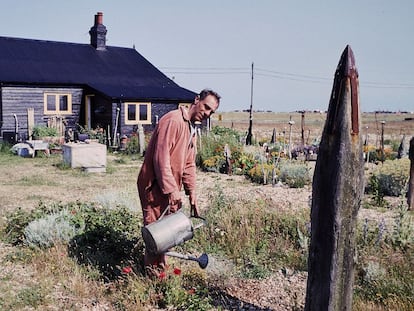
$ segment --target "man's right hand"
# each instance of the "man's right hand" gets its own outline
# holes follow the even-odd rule
[[[175,212],[180,208],[182,203],[181,192],[179,191],[175,191],[169,194],[169,200],[170,210],[171,212]]]

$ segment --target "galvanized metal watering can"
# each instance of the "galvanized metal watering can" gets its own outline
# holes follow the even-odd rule
[[[142,235],[147,251],[154,254],[162,254],[187,260],[197,261],[203,270],[208,264],[208,255],[204,253],[198,258],[191,256],[181,254],[176,252],[170,251],[170,249],[183,243],[193,238],[194,234],[194,230],[199,228],[205,225],[205,220],[200,217],[192,217],[202,220],[198,224],[194,225],[189,217],[188,217],[180,210],[171,214],[165,215],[168,210],[169,212],[169,206],[167,208],[156,222],[154,222],[143,227],[141,231]]]

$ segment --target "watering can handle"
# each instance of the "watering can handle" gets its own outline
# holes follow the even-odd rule
[[[170,211],[170,205],[168,205],[162,213],[158,219],[158,220],[162,219],[165,215],[166,213]]]
[[[159,220],[163,218],[166,214],[167,213],[171,212],[170,211],[171,205],[168,205],[162,213],[158,219]],[[178,210],[182,208],[182,204],[180,202],[178,209]]]

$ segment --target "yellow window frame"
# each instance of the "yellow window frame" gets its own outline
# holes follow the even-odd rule
[[[44,95],[44,114],[47,115],[68,115],[72,114],[72,94],[68,93],[59,93],[45,92]],[[60,100],[65,97],[67,98],[67,109],[65,110],[61,110],[60,104]],[[52,101],[54,96],[54,103],[55,109],[51,110],[52,109],[48,109],[48,99]]]
[[[152,120],[151,111],[151,102],[126,102],[124,103],[125,115],[125,125],[146,124],[151,124],[151,118]],[[145,118],[141,118],[141,107],[146,107],[146,116]],[[130,119],[131,115],[129,109],[130,106],[134,106],[134,111],[135,117]]]

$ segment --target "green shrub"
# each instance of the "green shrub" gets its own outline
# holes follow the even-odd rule
[[[109,209],[96,204],[75,202],[77,203],[42,205],[29,212],[18,209],[14,212],[6,216],[6,221],[3,232],[3,240],[17,244],[25,244],[33,246],[50,247],[57,241],[67,243],[70,255],[76,258],[79,263],[96,266],[106,278],[113,278],[121,275],[120,267],[127,262],[131,262],[138,268],[142,261],[141,254],[144,246],[141,236],[141,216],[127,207],[115,206]]]
[[[24,231],[27,225],[31,222],[44,216],[45,215],[44,206],[40,205],[38,209],[35,209],[31,211],[25,210],[19,207],[14,211],[6,214],[5,219],[5,225],[2,231],[2,239],[6,242],[15,245],[23,244],[25,240]]]
[[[273,177],[277,173],[277,169],[271,164],[257,164],[247,172],[247,175],[251,181],[261,184],[267,184],[272,182],[272,175]]]
[[[310,170],[308,166],[299,162],[295,162],[282,162],[280,165],[280,180],[291,188],[303,188],[305,185],[310,184],[311,180],[310,174]]]
[[[201,147],[198,149],[197,158],[197,165],[206,170],[212,170],[212,168],[218,168],[216,160],[213,165],[211,159],[222,159],[224,164],[224,147],[227,143],[231,151],[231,157],[234,162],[240,157],[241,151],[240,135],[232,129],[216,126],[206,135],[202,135],[200,139],[200,143]],[[206,162],[207,166],[203,166]]]
[[[225,157],[220,155],[215,155],[213,156],[208,158],[203,161],[202,166],[205,171],[212,172],[216,172],[216,173],[220,172],[220,170],[225,164]]]
[[[56,128],[48,127],[44,125],[37,125],[33,127],[33,132],[32,132],[34,137],[53,137],[58,136],[58,132]]]
[[[368,183],[367,189],[368,193],[375,194],[379,196],[400,196],[405,189],[408,180],[409,174],[409,159],[405,158],[401,159],[391,160],[384,161],[384,163],[378,165],[369,178]]]
[[[34,220],[28,224],[24,230],[25,242],[28,245],[32,247],[41,247],[45,248],[50,247],[58,243],[68,243],[76,235],[82,232],[84,228],[75,225],[71,223],[71,214],[66,209],[59,212],[47,215],[42,218]]]

